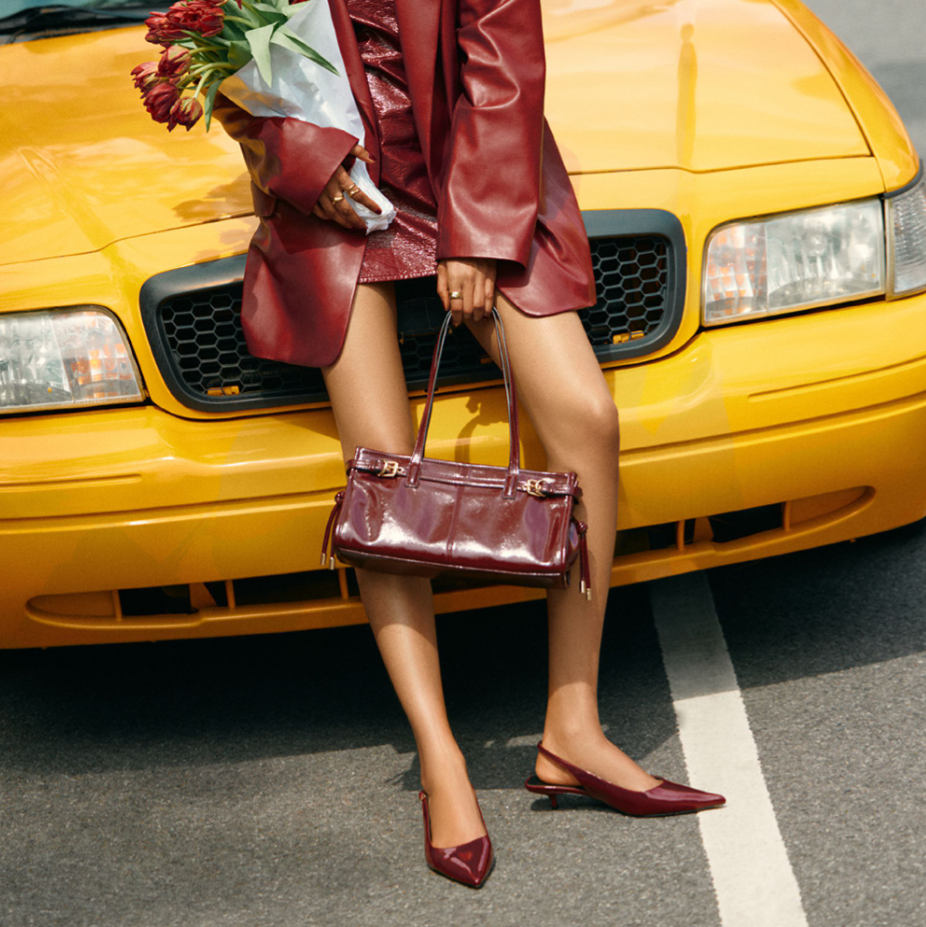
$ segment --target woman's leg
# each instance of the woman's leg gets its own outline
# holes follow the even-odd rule
[[[619,436],[618,411],[576,311],[544,317],[527,317],[496,290],[496,306],[503,321],[520,403],[529,415],[547,454],[547,468],[554,471],[577,471],[583,500],[576,508],[576,516],[586,522],[593,595],[591,602],[580,592],[577,580],[567,589],[548,589],[549,657],[549,685],[543,744],[553,753],[625,788],[645,790],[659,783],[605,737],[599,721],[597,687],[601,639],[616,534]],[[543,781],[560,784],[576,783],[572,776],[539,754],[535,771]],[[492,318],[466,323],[493,358],[498,361]]]
[[[433,844],[438,847],[456,846],[485,834],[474,793],[468,778],[464,758],[451,732],[444,703],[436,639],[432,589],[429,579],[355,570],[364,607],[392,683],[411,724],[420,757],[422,786],[428,794]],[[351,458],[357,445],[411,454],[415,436],[396,334],[396,313],[393,283],[358,285],[344,346],[333,366],[321,368],[336,420],[345,461]]]

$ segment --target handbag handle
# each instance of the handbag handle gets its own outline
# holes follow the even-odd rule
[[[513,498],[520,471],[520,448],[518,414],[516,390],[502,320],[494,304],[492,312],[498,344],[505,387],[508,412],[510,448],[508,470],[504,493],[505,498]],[[441,356],[452,316],[448,311],[441,327],[432,359],[426,402],[415,445],[409,464],[406,485],[415,489],[419,482],[421,462],[423,458],[432,409]]]

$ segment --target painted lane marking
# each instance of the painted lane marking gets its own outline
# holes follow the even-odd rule
[[[672,695],[690,785],[724,794],[728,803],[722,808],[697,814],[723,927],[808,927],[800,892],[778,827],[745,708],[706,577],[698,572],[648,583],[650,601]]]

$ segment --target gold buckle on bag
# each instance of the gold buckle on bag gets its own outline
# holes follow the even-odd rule
[[[385,461],[383,467],[377,473],[378,476],[392,478],[397,476],[398,472],[398,461]]]
[[[549,494],[543,489],[543,481],[538,479],[528,479],[526,484],[525,491],[530,495],[541,498],[545,497]]]

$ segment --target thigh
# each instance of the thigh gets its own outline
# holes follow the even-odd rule
[[[390,282],[373,284],[358,284],[343,348],[334,364],[321,368],[338,429],[344,460],[350,459],[357,445],[400,453],[411,453],[414,443],[414,427],[398,342],[394,285]]]
[[[495,303],[503,322],[520,403],[528,414],[551,460],[562,460],[589,447],[590,442],[617,451],[618,442],[618,414],[614,400],[577,312],[568,311],[549,316],[533,317],[523,313],[498,291]],[[493,323],[490,317],[479,322],[465,322],[497,364],[499,359]]]

